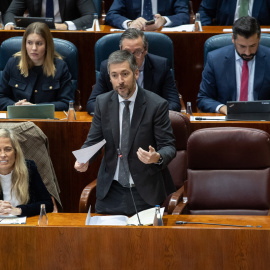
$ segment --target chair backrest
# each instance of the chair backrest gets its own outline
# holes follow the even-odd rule
[[[187,147],[188,155],[187,205],[191,214],[235,215],[268,215],[270,204],[270,136],[267,132],[260,130],[248,128],[228,127],[221,127],[219,128],[207,128],[198,130],[192,133],[189,138]]]
[[[168,63],[174,78],[174,49],[172,40],[166,35],[161,33],[151,32],[144,32],[145,35],[148,41],[148,52],[156,55],[164,57],[168,59]],[[100,71],[100,65],[102,61],[108,59],[109,55],[113,52],[119,49],[119,41],[122,33],[115,33],[113,34],[109,34],[104,36],[97,41],[95,45],[95,61],[96,79],[98,78]]]
[[[232,34],[221,34],[210,37],[206,40],[204,46],[204,65],[206,64],[207,56],[208,53],[219,48],[232,44]],[[260,44],[265,46],[270,47],[270,34],[261,34],[261,37]]]
[[[173,111],[169,111],[169,118],[170,118],[173,131],[175,137],[176,157],[172,160],[168,166],[171,175],[175,186],[178,190],[182,185],[183,187],[184,182],[187,178],[187,143],[190,133],[190,122],[187,116],[181,114],[181,113]]]
[[[77,48],[74,44],[69,41],[61,39],[55,38],[53,38],[55,47],[55,50],[62,56],[64,61],[67,63],[70,73],[72,77],[72,83],[74,91],[74,92],[77,90],[78,86],[78,52]],[[12,37],[6,40],[1,44],[0,51],[0,78],[7,62],[12,55],[17,52],[21,50],[22,38],[22,36],[15,36],[17,37]]]

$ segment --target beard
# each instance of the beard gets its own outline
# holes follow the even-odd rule
[[[237,53],[243,60],[248,61],[249,61],[253,59],[257,52],[249,55],[244,54],[240,54],[235,46],[235,49]]]

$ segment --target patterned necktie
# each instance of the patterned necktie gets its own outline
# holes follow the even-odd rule
[[[52,0],[47,0],[46,3],[46,17],[49,18],[54,18],[54,1]]]
[[[249,75],[248,62],[244,60],[243,61],[242,72],[241,79],[241,83],[240,96],[239,100],[242,101],[247,101],[248,99],[248,87]]]
[[[120,160],[119,169],[118,181],[122,186],[127,187],[129,186],[129,169],[127,156],[128,154],[129,130],[130,132],[130,114],[129,107],[130,101],[123,101],[125,106],[124,110],[123,111],[122,122],[122,126],[121,147],[121,156]]]
[[[144,0],[143,11],[143,15],[142,17],[146,19],[148,21],[153,19],[152,4],[152,0]]]
[[[248,15],[249,5],[249,0],[240,0],[239,3],[240,3],[239,12],[239,18],[244,17],[242,16],[246,16]]]

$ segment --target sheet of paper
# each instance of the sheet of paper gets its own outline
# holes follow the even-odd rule
[[[0,113],[0,118],[2,119],[6,119],[7,117],[6,113]]]
[[[91,146],[81,149],[73,151],[72,152],[75,157],[79,163],[85,163],[101,148],[105,145],[106,141],[105,139],[100,142],[92,146]]]
[[[192,32],[194,28],[194,24],[185,24],[187,25],[183,25],[175,27],[163,27],[161,31],[162,32]]]
[[[89,225],[110,225],[125,226],[127,225],[128,217],[121,215],[114,215],[110,216],[93,216],[92,215],[91,220]]]
[[[0,224],[26,224],[26,217],[15,217],[17,218],[12,217],[10,218],[0,218]]]
[[[270,28],[261,28],[261,32],[270,32]],[[223,29],[223,32],[232,32],[232,29]]]
[[[226,116],[190,116],[190,121],[226,121]]]
[[[86,219],[85,224],[86,225],[90,225],[91,219],[91,205],[90,205]]]

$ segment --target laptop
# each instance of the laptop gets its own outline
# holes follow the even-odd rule
[[[12,119],[54,119],[55,117],[55,105],[53,104],[38,104],[36,105],[23,105],[19,106],[11,105],[7,106],[7,118]]]
[[[18,16],[14,16],[15,22],[16,22],[16,26],[17,28],[24,29],[28,27],[28,25],[29,25],[34,22],[41,22],[47,24],[50,29],[55,29],[54,20],[54,18],[38,17],[28,17]]]
[[[226,120],[229,121],[270,121],[270,100],[260,100],[256,101],[231,101],[227,102],[227,113]]]

